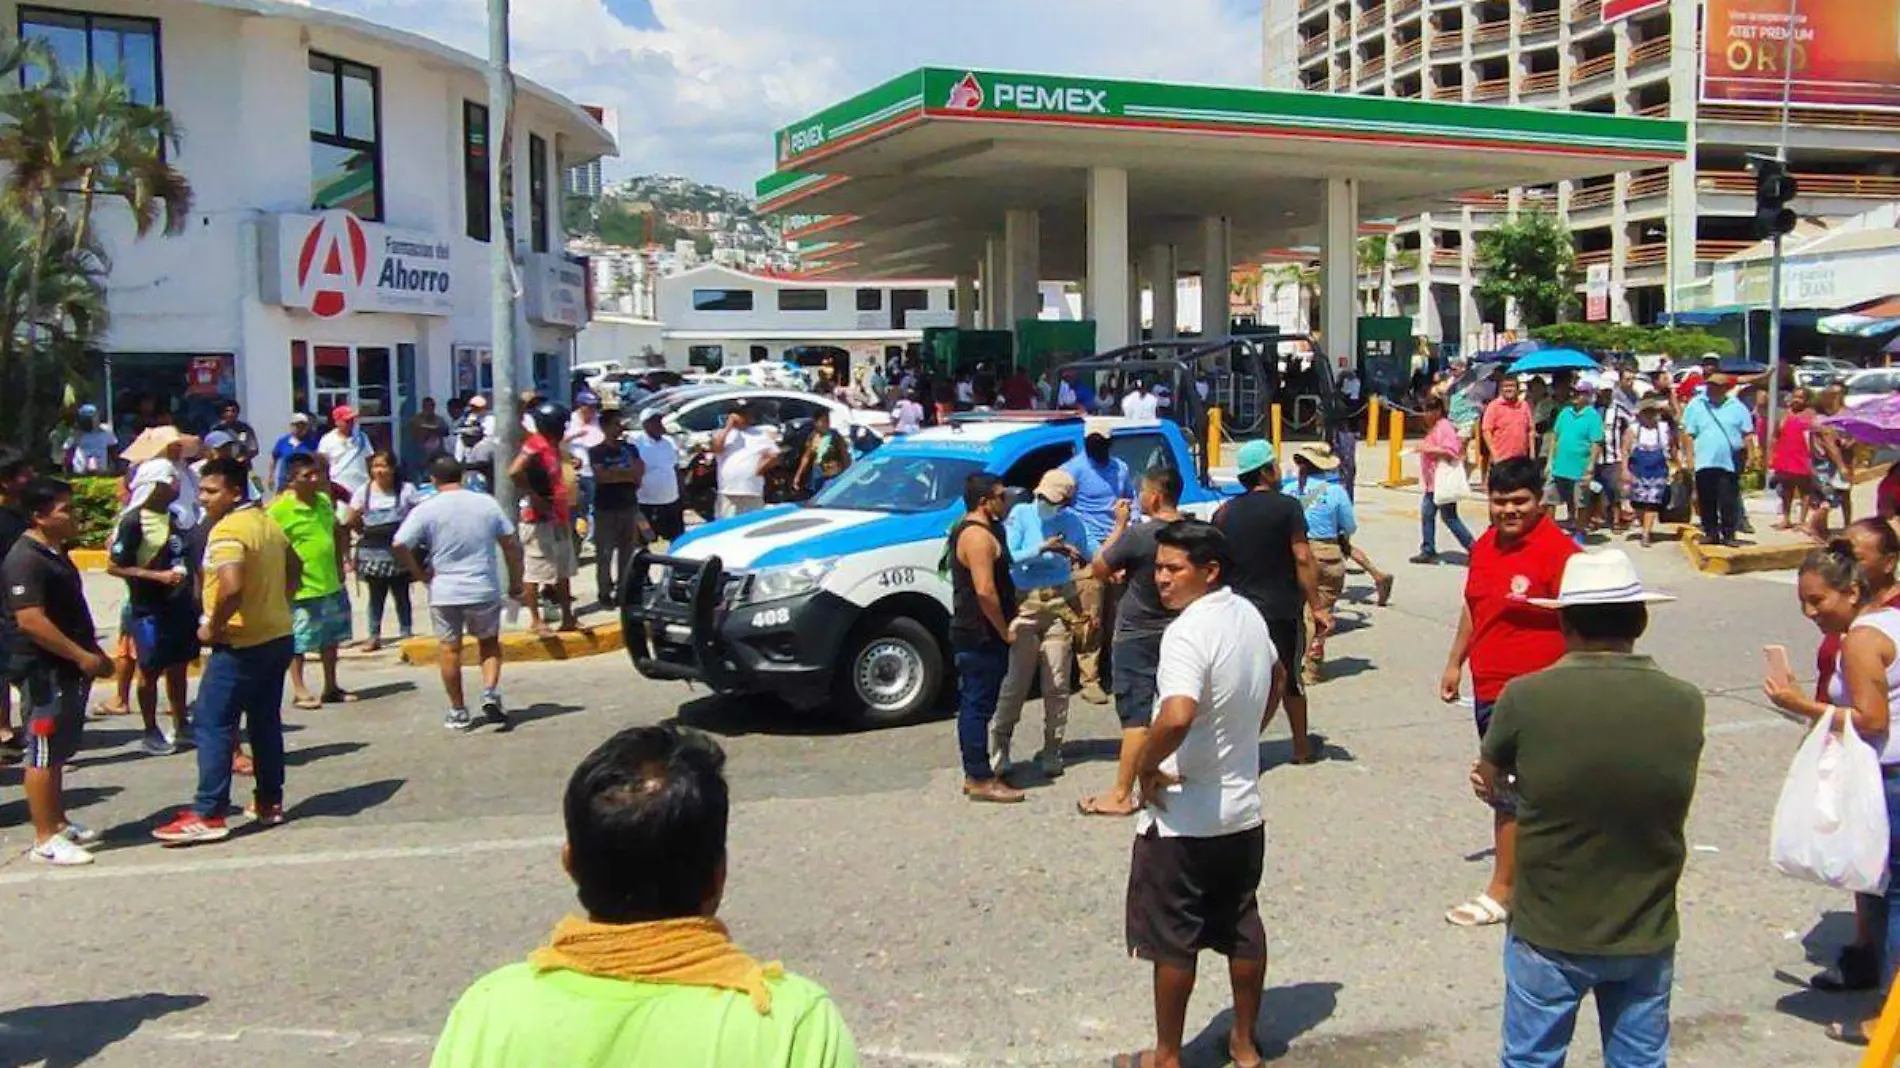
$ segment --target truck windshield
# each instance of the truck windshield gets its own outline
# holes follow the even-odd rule
[[[906,455],[878,452],[854,464],[808,502],[813,507],[906,514],[931,512],[961,501],[967,476],[984,470],[982,460],[927,456]]]

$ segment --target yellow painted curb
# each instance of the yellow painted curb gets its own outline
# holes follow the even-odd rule
[[[74,549],[69,551],[69,556],[77,569],[83,572],[104,572],[109,565],[108,552],[102,549]]]
[[[1812,549],[1812,546],[1799,544],[1734,548],[1703,545],[1701,532],[1693,530],[1684,530],[1681,541],[1687,560],[1701,573],[1720,576],[1797,568]]]
[[[504,662],[559,661],[600,655],[625,650],[625,643],[620,622],[616,620],[586,627],[576,632],[562,632],[543,639],[521,631],[505,632],[502,636]],[[440,643],[432,637],[419,637],[400,642],[400,658],[403,663],[418,666],[435,666],[438,662]],[[465,637],[462,647],[462,662],[472,664],[478,660],[477,642]]]
[[[1380,480],[1377,484],[1380,488],[1391,489],[1399,489],[1418,484],[1419,480],[1415,477],[1407,476],[1396,481],[1388,480]]]

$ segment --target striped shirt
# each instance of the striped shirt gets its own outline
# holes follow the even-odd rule
[[[1633,424],[1631,414],[1619,405],[1612,403],[1602,409],[1604,424],[1604,438],[1601,463],[1621,465],[1627,458],[1625,452],[1625,439]]]

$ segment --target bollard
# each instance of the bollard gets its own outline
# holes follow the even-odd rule
[[[1275,456],[1280,456],[1282,452],[1283,436],[1283,418],[1282,405],[1276,402],[1270,407],[1271,427],[1271,440]]]
[[[1900,984],[1896,984],[1889,993],[1870,1039],[1866,1053],[1860,1063],[1862,1068],[1891,1068],[1900,1056]]]
[[[1403,484],[1402,453],[1404,434],[1404,412],[1394,410],[1390,415],[1388,449],[1388,474],[1387,485],[1395,486]]]
[[[1207,418],[1207,465],[1209,470],[1222,465],[1221,449],[1222,435],[1222,412],[1220,406],[1213,406],[1208,409]]]
[[[1366,439],[1366,444],[1371,447],[1376,447],[1380,440],[1380,424],[1381,404],[1378,396],[1375,395],[1369,399],[1367,408],[1368,420]]]

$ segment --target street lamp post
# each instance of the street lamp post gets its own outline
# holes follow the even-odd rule
[[[1769,341],[1769,403],[1763,443],[1764,469],[1772,463],[1780,408],[1780,373],[1782,357],[1782,313],[1783,240],[1786,230],[1779,222],[1781,208],[1776,204],[1776,221],[1772,230]],[[1786,175],[1791,107],[1791,100],[1798,7],[1799,0],[1789,0],[1783,52],[1781,115],[1776,159],[1782,185],[1775,190],[1783,204],[1791,197],[1794,189],[1793,180]],[[1758,220],[1764,215],[1758,203]],[[1745,321],[1745,336],[1750,332]]]
[[[518,494],[507,472],[512,465],[521,435],[515,379],[515,322],[516,276],[511,219],[504,197],[512,183],[507,180],[512,165],[512,115],[514,98],[510,38],[510,0],[489,0],[490,51],[487,78],[489,94],[489,127],[486,147],[490,155],[489,172],[492,402],[497,450],[491,490],[506,514],[513,516]]]

